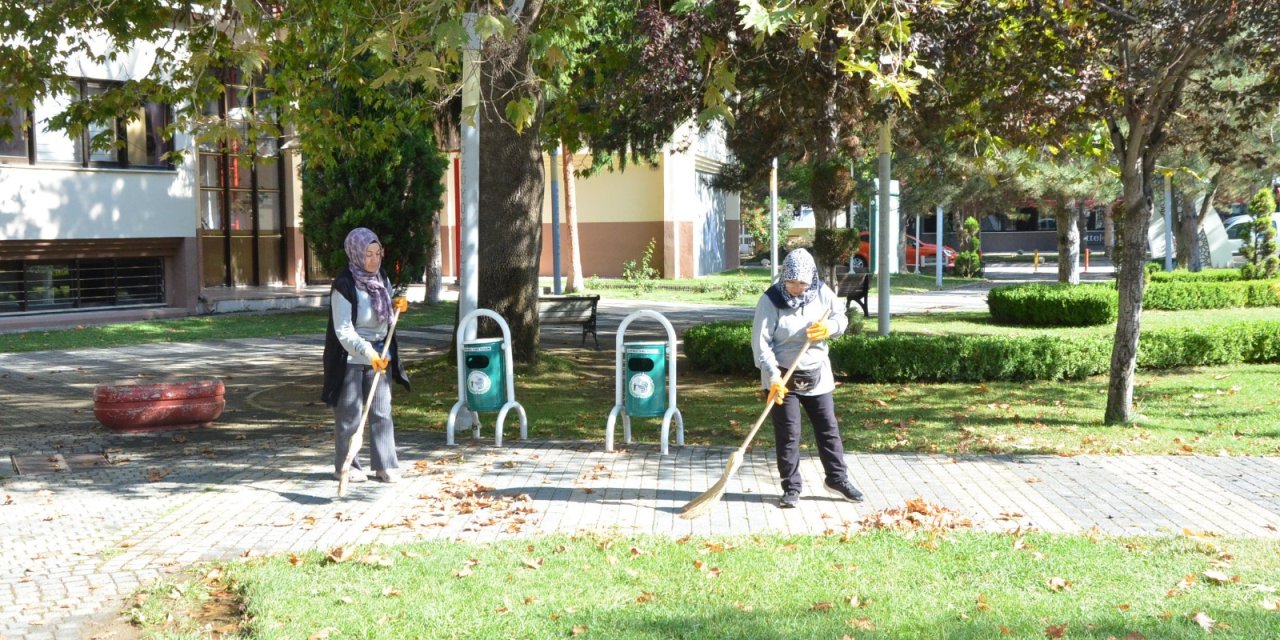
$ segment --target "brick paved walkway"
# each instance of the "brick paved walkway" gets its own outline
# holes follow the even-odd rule
[[[772,451],[753,450],[724,500],[706,517],[690,522],[677,518],[677,509],[720,477],[729,448],[676,447],[662,457],[652,443],[606,454],[600,442],[518,441],[508,427],[508,443],[499,449],[463,434],[459,447],[444,447],[442,433],[400,432],[397,439],[406,476],[400,484],[353,483],[346,498],[338,500],[329,465],[332,448],[327,411],[312,400],[318,387],[319,338],[304,337],[278,340],[239,340],[34,354],[0,354],[0,559],[0,639],[78,638],[93,618],[116,610],[132,590],[191,562],[367,543],[395,543],[429,539],[487,540],[585,530],[672,536],[768,532],[817,533],[855,527],[864,515],[920,496],[960,511],[984,531],[1033,526],[1054,533],[1097,529],[1110,534],[1163,534],[1188,528],[1239,536],[1280,537],[1280,458],[1136,456],[962,456],[849,453],[852,478],[869,496],[857,506],[810,492],[795,511],[778,510]],[[139,436],[115,436],[95,424],[91,412],[92,387],[101,380],[172,375],[221,376],[228,385],[229,409],[215,429]],[[432,352],[444,332],[422,331],[404,337],[409,358]],[[494,489],[476,496],[490,506],[465,513],[441,489],[464,495],[480,484]],[[803,469],[807,488],[819,487],[822,473],[816,458],[806,458]],[[547,331],[548,341],[577,344],[572,331]],[[709,315],[700,309],[676,325]],[[613,336],[602,330],[601,344],[612,345]],[[626,310],[614,308],[612,327]]]

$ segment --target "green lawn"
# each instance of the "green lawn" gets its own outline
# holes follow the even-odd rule
[[[847,449],[855,451],[895,451],[1076,454],[1097,453],[1280,455],[1280,365],[1240,365],[1139,374],[1135,392],[1136,426],[1103,425],[1107,379],[1102,376],[1079,381],[1018,383],[881,385],[848,383],[839,385],[834,395]],[[531,437],[603,441],[605,421],[613,404],[615,377],[612,351],[575,350],[549,352],[541,369],[517,368],[516,396],[528,413]],[[679,370],[678,400],[689,444],[738,445],[765,406],[756,392],[758,380],[697,372],[683,366]],[[396,396],[395,411],[397,428],[443,430],[448,411],[457,398],[455,362],[438,358],[413,364],[414,392]],[[656,444],[661,426],[658,419],[636,419],[632,429],[638,442]],[[772,446],[772,431],[766,427],[757,435],[756,446]],[[484,422],[491,428],[493,415]]]
[[[197,316],[175,319],[86,326],[69,329],[0,334],[0,353],[52,350],[69,350],[164,342],[192,342],[223,339],[269,337],[308,334],[324,334],[329,313],[327,309],[322,310],[254,312]],[[454,324],[457,305],[450,301],[431,306],[414,304],[402,318],[400,327],[415,328],[439,324]]]
[[[1280,627],[1275,591],[1280,585],[1280,542],[1251,540],[1214,540],[1194,536],[1135,538],[929,531],[906,533],[838,530],[826,536],[666,539],[587,536],[541,538],[492,544],[449,542],[352,549],[350,559],[335,563],[321,551],[194,568],[184,577],[173,577],[137,596],[131,615],[146,631],[170,638],[197,638],[216,630],[228,637],[261,639],[348,638],[538,638],[786,640],[816,638],[1089,638],[1199,639],[1213,626],[1212,638],[1272,639]]]

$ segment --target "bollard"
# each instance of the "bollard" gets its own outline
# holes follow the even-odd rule
[[[1039,253],[1037,248],[1033,254],[1033,273],[1038,273],[1039,261]]]
[[[1090,255],[1090,251],[1087,247],[1084,251],[1084,272],[1088,273],[1089,269]]]

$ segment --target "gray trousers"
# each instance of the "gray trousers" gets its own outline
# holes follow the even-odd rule
[[[335,472],[339,472],[349,451],[350,438],[357,430],[365,402],[375,375],[371,366],[348,363],[337,403],[334,408],[335,420]],[[379,377],[363,439],[371,443],[371,466],[374,471],[399,468],[394,438],[394,429],[391,414],[391,393],[389,377],[385,374]],[[352,462],[352,469],[362,469],[358,450]]]

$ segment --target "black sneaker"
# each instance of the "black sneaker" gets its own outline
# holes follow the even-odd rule
[[[797,507],[800,499],[800,492],[797,490],[788,490],[781,496],[779,503],[779,508],[787,509]]]
[[[851,502],[863,502],[863,494],[850,482],[847,479],[839,482],[826,481],[824,485],[829,493]]]

